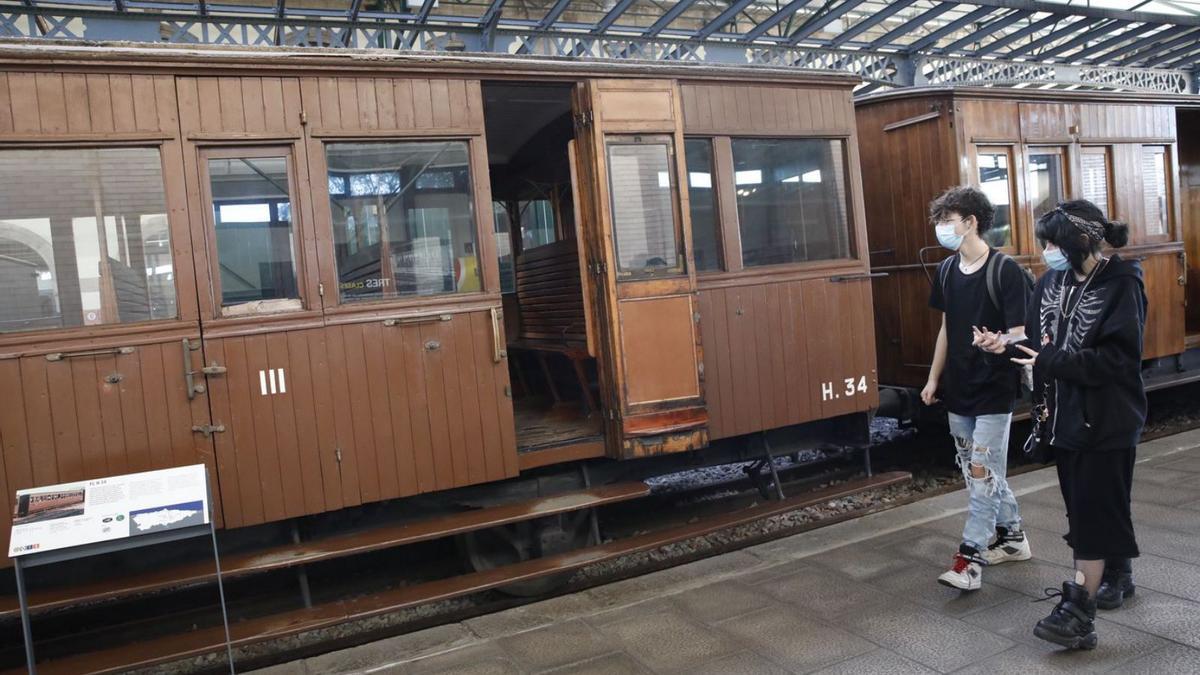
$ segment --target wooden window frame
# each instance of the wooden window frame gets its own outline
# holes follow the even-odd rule
[[[717,268],[706,270],[695,269],[697,277],[723,274],[731,270],[731,261],[729,256],[730,242],[736,240],[740,255],[740,239],[736,227],[736,212],[730,217],[726,210],[729,203],[729,195],[725,185],[724,176],[732,176],[731,166],[722,166],[721,156],[723,152],[718,146],[723,141],[728,147],[730,138],[701,134],[685,135],[684,162],[687,174],[684,178],[687,182],[689,193],[689,208],[691,203],[690,188],[690,168],[686,164],[686,142],[690,140],[699,140],[708,141],[710,153],[711,177],[716,219],[715,238],[720,251]],[[695,231],[693,223],[692,240],[694,258],[695,238]],[[728,225],[731,221],[735,226],[731,234]]]
[[[678,174],[677,148],[675,134],[617,132],[605,134],[603,151],[606,171],[610,218],[615,211],[613,201],[616,197],[612,187],[613,172],[610,161],[610,148],[615,145],[667,145],[668,169],[667,173],[670,181],[673,227],[676,243],[677,266],[665,269],[661,274],[632,272],[622,272],[619,266],[619,238],[617,225],[613,217],[611,221],[613,252],[613,273],[616,283],[687,279],[692,273],[690,256],[683,230],[683,220],[681,196],[682,178]]]
[[[1141,180],[1139,187],[1139,194],[1145,183],[1145,178],[1143,174],[1145,153],[1147,148],[1161,149],[1163,156],[1166,220],[1166,230],[1163,234],[1150,235],[1148,228],[1149,219],[1144,211],[1144,194],[1138,209],[1141,216],[1139,226],[1144,237],[1144,243],[1151,244],[1165,243],[1174,241],[1174,234],[1177,229],[1174,206],[1175,192],[1173,186],[1175,175],[1173,164],[1173,149],[1171,144],[1159,143],[1144,143],[1139,145],[1138,166],[1138,175]]]
[[[973,166],[972,184],[982,190],[982,182],[980,174],[979,158],[981,154],[1003,154],[1007,156],[1010,206],[1009,212],[1011,232],[1011,243],[1007,246],[995,248],[1010,255],[1017,255],[1023,247],[1022,242],[1029,229],[1028,237],[1032,239],[1032,228],[1025,228],[1025,212],[1028,208],[1023,178],[1025,168],[1024,155],[1018,152],[1015,144],[977,144],[973,146],[972,162]],[[1019,156],[1022,160],[1019,166],[1017,162]]]
[[[1053,154],[1058,156],[1060,160],[1062,193],[1060,201],[1064,201],[1072,198],[1074,173],[1070,161],[1070,147],[1062,144],[1046,143],[1048,144],[1033,144],[1024,146],[1024,160],[1025,170],[1021,173],[1027,183],[1024,192],[1025,199],[1022,209],[1024,216],[1029,224],[1022,246],[1023,250],[1036,251],[1040,249],[1036,242],[1035,230],[1038,218],[1033,211],[1034,206],[1028,181],[1031,176],[1030,168],[1032,155],[1036,154],[1041,155]]]
[[[321,187],[313,187],[312,194],[317,234],[318,256],[321,260],[320,279],[325,289],[323,315],[338,318],[338,322],[355,321],[346,315],[365,315],[364,319],[393,316],[399,311],[436,307],[461,308],[466,311],[485,306],[494,306],[501,296],[497,250],[492,212],[493,205],[484,139],[480,134],[442,134],[432,133],[406,135],[349,133],[335,136],[327,135],[314,139],[308,146],[310,171],[320,175]],[[327,145],[333,143],[392,143],[458,141],[467,143],[472,215],[475,222],[476,247],[481,277],[481,291],[420,296],[412,295],[348,302],[343,303],[337,290],[339,279],[333,243],[333,225],[329,209]]]
[[[316,267],[316,261],[307,259],[304,243],[308,238],[308,225],[303,206],[298,199],[297,152],[293,143],[265,144],[209,146],[198,148],[198,163],[205,245],[208,256],[209,285],[211,289],[213,320],[220,321],[291,319],[320,311],[320,307],[314,305],[308,286],[309,277]],[[227,313],[223,304],[219,255],[217,248],[209,159],[235,159],[276,158],[282,155],[285,159],[288,181],[288,198],[291,205],[293,258],[295,267],[295,278],[300,307],[292,309]]]
[[[1087,196],[1083,193],[1083,175],[1082,164],[1084,155],[1102,155],[1105,162],[1105,187],[1107,199],[1107,207],[1105,216],[1110,219],[1115,218],[1116,206],[1116,196],[1113,184],[1113,150],[1111,145],[1106,144],[1098,145],[1082,145],[1079,150],[1080,162],[1079,182],[1080,189],[1079,198],[1086,200]]]
[[[52,351],[82,340],[91,340],[98,337],[143,336],[176,332],[194,327],[199,318],[194,295],[197,280],[190,274],[180,274],[177,270],[193,268],[194,258],[190,228],[186,218],[186,212],[185,195],[173,195],[170,188],[170,172],[172,168],[167,159],[169,151],[166,145],[175,139],[159,134],[106,135],[104,139],[89,136],[65,140],[46,137],[30,143],[23,138],[18,142],[0,138],[0,150],[92,150],[141,148],[156,150],[159,154],[165,207],[173,261],[176,271],[173,282],[175,291],[176,316],[168,319],[154,319],[136,322],[123,322],[22,331],[0,332],[0,346],[39,345],[38,351]],[[190,281],[191,288],[180,289],[181,279]],[[182,175],[182,166],[175,165],[176,171]],[[116,140],[108,140],[114,136],[121,137]]]
[[[823,276],[829,272],[855,267],[863,262],[858,255],[858,237],[850,151],[851,135],[821,135],[737,134],[733,135],[710,136],[714,142],[714,181],[718,181],[719,236],[721,240],[725,268],[724,272],[709,271],[706,276],[721,274],[722,278],[733,279],[780,276],[778,275],[804,276],[810,273],[814,276]],[[737,210],[735,172],[732,150],[732,140],[827,140],[840,142],[845,193],[846,228],[848,249],[850,253],[848,257],[749,266],[744,266],[739,214]]]

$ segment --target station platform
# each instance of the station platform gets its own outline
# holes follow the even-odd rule
[[[935,583],[957,547],[966,499],[963,490],[667,570],[508,610],[258,671],[261,675],[333,673],[461,674],[554,673],[620,674],[625,673],[751,674],[790,673],[1057,673],[1061,672],[1200,673],[1200,430],[1143,443],[1135,470],[1134,519],[1142,555],[1134,564],[1137,593],[1122,609],[1099,613],[1099,648],[1089,652],[1065,652],[1032,636],[1034,623],[1049,612],[1054,601],[1034,602],[1070,576],[1071,555],[1060,536],[1066,524],[1053,467],[1013,477],[1035,558],[984,569],[983,589],[965,594]]]

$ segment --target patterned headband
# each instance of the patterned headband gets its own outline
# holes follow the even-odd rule
[[[1057,207],[1055,210],[1067,218],[1076,228],[1087,236],[1092,240],[1098,242],[1104,239],[1106,229],[1105,224],[1087,220],[1064,211],[1061,207]]]

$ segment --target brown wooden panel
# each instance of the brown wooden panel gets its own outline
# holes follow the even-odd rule
[[[1177,252],[1148,255],[1142,262],[1148,300],[1147,320],[1143,345],[1143,358],[1148,359],[1181,353],[1185,350],[1185,319],[1184,308],[1185,298],[1184,287],[1179,283],[1183,265]]]
[[[739,85],[719,83],[682,83],[680,89],[685,134],[730,134],[761,135],[850,134],[854,132],[854,110],[849,90],[777,85]]]
[[[1078,104],[1059,102],[1020,102],[1019,107],[1021,137],[1028,142],[1059,142],[1072,138],[1072,128],[1077,128],[1080,122]]]
[[[1180,222],[1187,258],[1187,333],[1192,334],[1200,333],[1200,134],[1196,130],[1200,129],[1200,110],[1179,110],[1178,115],[1178,128],[1190,130],[1179,138],[1178,153],[1178,183],[1181,206]]]
[[[630,404],[653,403],[697,396],[700,392],[695,365],[695,349],[696,339],[691,298],[687,296],[620,301],[619,316],[622,343],[626,346],[624,353],[625,384]],[[666,326],[685,329],[664,331]]]
[[[8,78],[8,74],[0,72],[0,132],[13,132],[13,119],[11,105],[11,98]]]
[[[1002,142],[1007,141],[1020,142],[1020,128],[1018,102],[989,99],[985,100],[968,100],[956,100],[955,105],[968,142]]]

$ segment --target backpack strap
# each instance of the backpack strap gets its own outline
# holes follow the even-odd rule
[[[941,291],[943,296],[943,302],[947,302],[948,284],[948,280],[953,266],[960,256],[956,253],[944,259],[939,265],[938,273]]]
[[[988,295],[994,308],[1000,311],[1001,309],[999,298],[1001,278],[1001,273],[1003,266],[1009,259],[1007,255],[1000,251],[994,251],[987,263],[986,276],[986,285]]]

